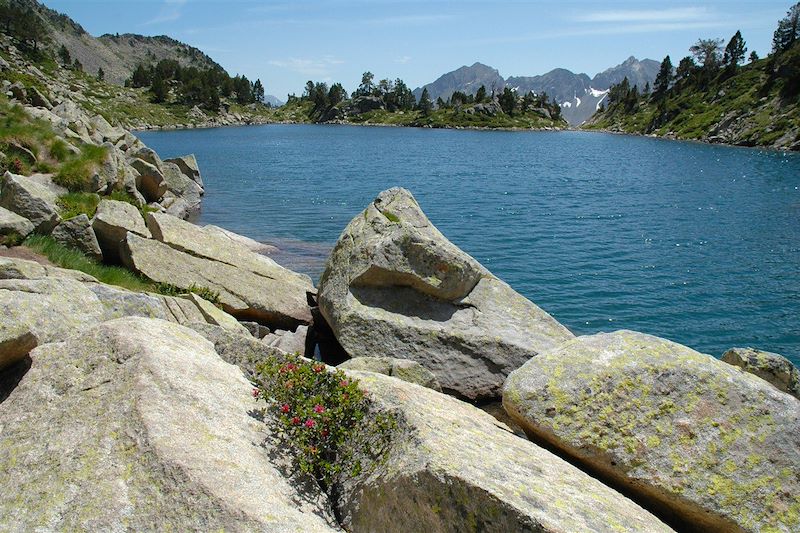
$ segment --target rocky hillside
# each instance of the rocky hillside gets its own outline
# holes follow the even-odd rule
[[[618,132],[633,133],[747,146],[761,146],[800,151],[800,43],[783,52],[734,68],[709,69],[689,63],[689,69],[673,77],[668,90],[661,95],[633,94],[629,86],[617,86],[609,96],[608,105],[585,126],[590,129],[601,129]]]
[[[82,26],[67,16],[57,12],[34,0],[13,0],[24,8],[31,8],[43,21],[47,38],[46,46],[55,54],[63,45],[73,60],[78,60],[86,72],[95,75],[102,69],[106,80],[114,84],[121,85],[131,76],[136,66],[142,63],[155,63],[163,59],[175,60],[182,66],[192,66],[204,69],[221,67],[200,50],[166,36],[149,37],[135,34],[109,35],[94,37],[87,33]]]
[[[576,74],[566,69],[555,69],[542,75],[532,76],[513,76],[503,79],[497,70],[477,62],[469,67],[465,66],[442,76],[435,81],[415,90],[414,93],[418,98],[423,89],[427,88],[432,99],[442,98],[446,100],[456,91],[474,95],[482,85],[491,93],[493,86],[499,94],[507,85],[521,95],[532,91],[537,94],[546,93],[561,105],[563,118],[571,125],[580,125],[591,117],[605,99],[611,86],[620,82],[627,77],[630,82],[643,90],[647,84],[653,85],[660,63],[647,59],[640,61],[632,56],[622,63],[597,74],[593,79],[584,73]]]

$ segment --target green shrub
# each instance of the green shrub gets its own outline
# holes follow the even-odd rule
[[[20,245],[25,239],[18,233],[13,231],[5,235],[0,235],[0,245],[4,245],[8,247],[12,247]]]
[[[62,245],[49,236],[31,235],[22,243],[27,247],[36,252],[47,257],[53,263],[63,268],[77,270],[90,275],[107,284],[119,286],[130,290],[140,292],[149,291],[154,292],[155,287],[152,283],[121,267],[104,265],[93,260],[77,250]]]
[[[75,158],[67,161],[63,163],[59,171],[53,178],[54,182],[66,188],[72,192],[84,192],[89,190],[91,185],[91,179],[96,169],[106,157],[107,153],[107,147],[86,144],[81,147],[81,154]]]
[[[79,192],[75,193],[69,193],[59,198],[57,202],[62,219],[69,219],[84,213],[91,219],[94,215],[100,200],[100,196],[94,193],[84,193]]]
[[[198,286],[194,284],[191,284],[188,291],[194,293],[218,307],[221,307],[220,293],[209,288],[204,286]]]
[[[67,144],[63,139],[56,139],[52,141],[49,150],[50,154],[58,161],[61,162],[65,161],[69,157],[70,153]]]
[[[361,471],[360,456],[381,457],[397,424],[394,415],[370,412],[371,403],[364,392],[358,388],[358,380],[352,380],[339,370],[329,371],[324,364],[304,359],[295,354],[283,357],[270,357],[256,367],[253,396],[266,402],[265,420],[275,424],[279,437],[292,452],[301,471],[312,475],[325,488],[330,487],[332,479],[346,467],[353,476]]]

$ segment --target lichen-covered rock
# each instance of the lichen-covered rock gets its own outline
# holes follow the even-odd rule
[[[66,278],[44,278],[40,279],[0,279],[0,314],[3,318],[0,322],[0,369],[15,363],[27,354],[30,349],[39,344],[63,340],[72,334],[95,324],[103,319],[103,309],[97,297],[79,281]]]
[[[164,160],[164,163],[173,163],[177,165],[183,174],[193,180],[202,190],[204,186],[199,167],[194,154],[190,154],[185,156]]]
[[[403,189],[395,188],[383,192],[347,226],[330,255],[319,284],[319,307],[342,346],[352,356],[381,357],[388,353],[397,357],[415,360],[434,373],[445,391],[473,401],[498,398],[504,379],[510,372],[541,351],[552,348],[574,336],[544,311],[515,291],[446,239],[426,217],[411,194]]]
[[[86,214],[81,214],[77,216],[63,221],[52,231],[51,236],[59,243],[65,246],[77,249],[89,257],[99,261],[102,260],[103,256],[91,222]]]
[[[508,377],[503,394],[504,408],[530,435],[552,445],[627,490],[670,511],[684,527],[708,531],[798,531],[800,521],[800,400],[778,391],[763,380],[709,356],[669,341],[627,330],[577,338],[553,350],[538,355]]]
[[[800,399],[800,371],[786,358],[778,354],[759,350],[754,348],[732,348],[723,354],[722,361],[738,367],[765,380],[780,390],[788,393]]]
[[[312,288],[310,282],[302,283],[297,275],[290,273],[284,276],[276,269],[275,276],[270,277],[222,262],[201,258],[175,249],[157,240],[145,239],[129,232],[122,246],[122,262],[132,270],[156,282],[170,283],[187,290],[193,285],[207,288],[219,293],[224,310],[237,318],[254,319],[264,323],[292,329],[298,325],[310,323],[311,315],[305,293]]]
[[[271,245],[259,242],[255,240],[238,234],[229,230],[213,225],[205,225],[202,230],[207,233],[212,233],[220,237],[227,239],[244,246],[254,253],[263,254],[269,254],[275,252],[277,248]]]
[[[251,415],[257,408],[250,385],[238,369],[222,361],[208,341],[189,329],[163,321],[129,317],[104,323],[66,342],[41,346],[31,353],[32,367],[0,407],[0,506],[3,526],[12,531],[46,530],[121,531],[171,530],[176,531],[338,531],[322,495],[300,479],[289,479],[278,470],[280,452],[271,443],[264,423]]]
[[[306,345],[308,333],[308,326],[303,325],[299,327],[294,331],[277,330],[266,335],[262,340],[263,343],[284,353],[288,354],[297,353],[303,356],[310,355],[306,353]]]
[[[47,235],[61,220],[56,205],[58,193],[33,178],[14,174],[7,170],[0,181],[0,206],[13,212],[34,224],[34,231]]]
[[[253,376],[257,365],[270,357],[284,357],[285,353],[266,345],[250,335],[244,335],[212,324],[196,322],[188,325],[188,326],[213,343],[216,351],[224,361],[238,366],[247,377]]]
[[[202,314],[206,322],[210,324],[216,325],[240,335],[250,336],[250,332],[233,317],[198,295],[190,292],[183,297],[194,304]]]
[[[393,430],[386,454],[374,462],[362,458],[360,473],[347,472],[339,481],[339,515],[345,528],[350,531],[508,532],[515,531],[559,532],[596,531],[672,531],[655,517],[623,496],[549,452],[511,433],[491,416],[470,405],[427,388],[375,373],[346,371],[357,379],[379,410],[393,413],[398,426]]]
[[[312,290],[311,279],[307,276],[293,272],[279,265],[270,258],[251,251],[244,243],[220,232],[204,228],[165,213],[148,213],[147,225],[154,239],[162,242],[177,250],[183,251],[195,256],[225,263],[266,277],[285,280],[289,283],[302,285],[305,290]]]
[[[345,370],[354,370],[367,371],[395,377],[404,381],[420,385],[441,392],[441,387],[434,374],[415,361],[404,359],[385,357],[356,357],[338,365],[338,368]]]
[[[34,231],[34,224],[27,219],[17,214],[2,207],[0,207],[0,237],[16,234],[21,238],[24,238]]]
[[[154,165],[138,158],[131,159],[130,165],[138,174],[136,177],[136,187],[142,194],[148,202],[160,200],[167,190],[167,185],[162,170]]]
[[[129,232],[149,238],[151,235],[138,209],[134,206],[125,202],[104,199],[99,204],[91,226],[95,233],[104,257],[107,262],[120,263],[120,247]]]
[[[201,197],[203,193],[203,189],[193,180],[185,175],[181,170],[177,164],[165,162],[162,168],[165,181],[167,185],[167,190],[173,194],[177,198],[183,199],[187,204],[190,211],[198,208],[201,202]]]

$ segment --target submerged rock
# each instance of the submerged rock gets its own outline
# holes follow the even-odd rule
[[[786,392],[800,399],[800,371],[786,358],[778,354],[763,351],[753,348],[732,348],[723,354],[722,361],[738,367],[765,380],[781,391]]]
[[[628,330],[581,337],[538,355],[508,377],[502,398],[506,411],[534,438],[557,448],[605,478],[672,514],[684,528],[707,531],[796,531],[800,525],[800,401],[773,388],[763,380],[706,355],[669,341]]]
[[[352,356],[381,357],[388,353],[396,357],[415,360],[434,373],[445,391],[473,401],[498,398],[506,376],[539,352],[550,349],[574,336],[544,311],[519,294],[450,242],[430,223],[411,194],[403,189],[395,188],[381,193],[367,209],[350,222],[331,253],[320,281],[319,306],[342,346]]]
[[[552,532],[593,531],[672,531],[655,517],[623,496],[549,452],[526,440],[516,436],[491,416],[470,405],[427,388],[375,373],[350,371],[380,410],[394,413],[397,422],[386,455],[373,462],[363,457],[360,472],[343,475],[337,486],[339,516],[348,531],[471,531],[494,532],[530,531]]]
[[[251,395],[252,387],[237,368],[220,360],[210,343],[188,328],[152,319],[128,318],[105,323],[63,343],[43,345],[31,353],[32,367],[0,407],[0,465],[5,475],[0,479],[0,512],[5,527],[18,531],[38,529],[60,530],[289,531],[339,531],[322,494],[304,479],[290,479],[279,469],[281,452],[270,442],[266,424],[251,415],[258,407]]]

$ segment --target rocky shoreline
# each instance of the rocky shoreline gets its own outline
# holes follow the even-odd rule
[[[751,349],[732,349],[722,360],[663,339],[627,331],[577,337],[540,307],[520,295],[440,233],[410,192],[397,187],[383,192],[348,224],[329,256],[319,285],[266,257],[264,245],[219,227],[195,225],[183,219],[201,203],[205,185],[193,156],[163,160],[128,131],[86,112],[65,96],[44,104],[29,86],[8,92],[25,111],[48,122],[65,143],[103,147],[106,155],[89,180],[100,200],[94,213],[63,219],[59,200],[68,192],[48,174],[5,173],[0,181],[0,236],[47,236],[110,267],[122,267],[162,293],[111,286],[86,273],[13,256],[14,247],[0,251],[0,467],[0,529],[29,530],[440,531],[798,531],[800,519],[800,373],[785,357]],[[368,406],[362,422],[330,458],[331,479],[321,481],[301,469],[281,427],[315,428],[343,407],[328,403],[302,380],[334,372],[335,364],[348,378],[332,386],[348,387],[355,380]],[[295,423],[290,402],[265,409],[256,398],[280,393],[313,404],[312,415]],[[266,361],[290,376],[283,391],[252,388]],[[528,439],[475,406],[499,401]],[[370,431],[368,421],[389,419],[378,447]],[[294,353],[309,364],[303,375],[291,361]],[[120,190],[139,201],[133,204],[111,198]]]

